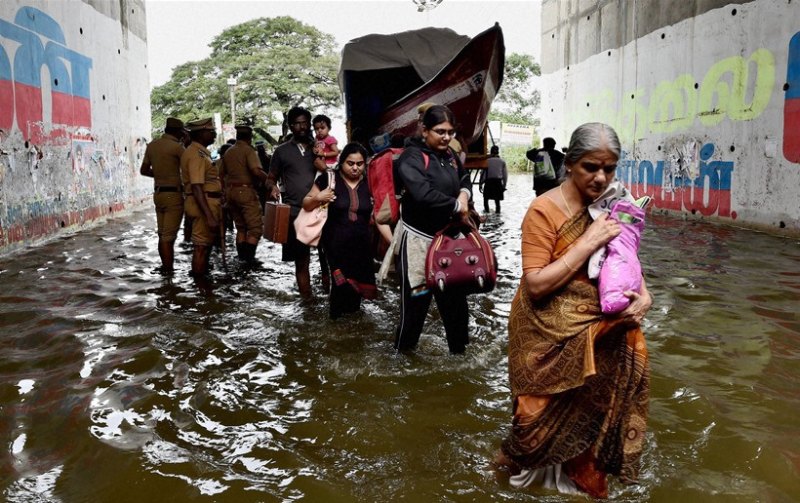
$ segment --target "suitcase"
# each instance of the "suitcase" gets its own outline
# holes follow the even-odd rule
[[[488,241],[480,235],[474,227],[459,223],[449,225],[435,235],[428,249],[426,257],[426,283],[428,288],[443,291],[452,291],[467,294],[491,292],[495,286],[497,273],[495,255]]]
[[[263,235],[265,239],[277,243],[286,243],[288,240],[288,235],[290,215],[290,205],[284,204],[279,201],[267,201],[264,206],[263,227]]]

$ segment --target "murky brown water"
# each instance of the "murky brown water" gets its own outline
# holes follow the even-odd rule
[[[280,249],[270,244],[259,247],[265,271],[213,273],[214,289],[201,291],[188,279],[188,248],[178,254],[178,272],[172,281],[158,276],[154,222],[148,208],[94,229],[0,260],[0,499],[7,501],[115,502],[180,501],[583,501],[544,490],[513,490],[486,467],[508,428],[510,409],[506,359],[506,319],[519,274],[519,222],[532,196],[527,176],[513,176],[502,216],[492,215],[483,230],[496,247],[501,268],[498,287],[492,294],[471,298],[473,342],[464,356],[449,356],[440,322],[428,323],[416,355],[396,355],[390,346],[399,300],[395,289],[384,289],[382,299],[365,305],[362,315],[330,323],[319,285],[317,303],[302,303],[294,291],[292,267],[279,262]],[[655,306],[645,321],[652,364],[651,417],[640,486],[627,488],[614,483],[612,497],[621,501],[784,502],[800,500],[800,390],[800,247],[798,242],[743,230],[653,216],[644,235],[642,257]]]

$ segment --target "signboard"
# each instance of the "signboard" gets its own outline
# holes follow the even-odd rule
[[[500,136],[502,145],[520,145],[531,146],[534,134],[534,126],[530,125],[513,124],[507,123],[501,123],[501,134]]]

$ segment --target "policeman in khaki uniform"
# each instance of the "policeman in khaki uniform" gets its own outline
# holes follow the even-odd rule
[[[211,118],[194,120],[185,125],[193,142],[186,149],[181,158],[180,167],[186,199],[185,206],[186,215],[192,218],[192,233],[193,253],[191,274],[196,277],[206,274],[208,270],[210,248],[220,236],[222,186],[217,167],[212,163],[210,152],[205,148],[215,142],[216,132]]]
[[[226,151],[220,164],[220,174],[224,182],[227,207],[233,219],[237,230],[236,241],[238,255],[240,259],[249,262],[255,261],[256,248],[262,234],[262,212],[258,195],[256,188],[267,180],[267,174],[262,170],[256,149],[252,145],[252,127],[245,125],[237,125],[236,130],[236,143]]]
[[[163,136],[147,145],[140,171],[142,175],[154,178],[154,192],[153,199],[156,212],[158,237],[159,237],[158,249],[162,265],[162,272],[168,274],[172,273],[174,261],[174,245],[184,212],[184,202],[181,181],[180,167],[181,157],[184,152],[183,140],[185,133],[183,122],[175,118],[167,118]]]

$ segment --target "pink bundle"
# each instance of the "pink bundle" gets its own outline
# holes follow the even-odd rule
[[[641,265],[638,258],[638,251],[641,235],[644,228],[645,207],[649,202],[649,198],[643,198],[635,203],[625,200],[619,200],[613,206],[609,217],[620,222],[622,232],[607,244],[607,255],[601,266],[598,282],[599,294],[602,312],[606,314],[616,314],[627,308],[631,300],[622,293],[628,291],[640,292],[642,281],[642,274]]]

